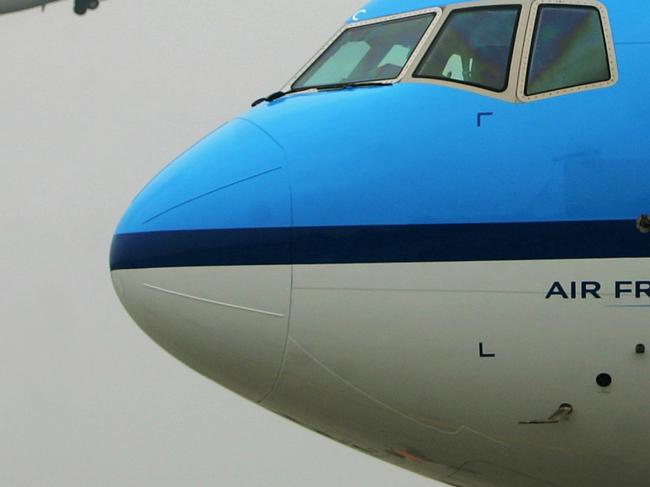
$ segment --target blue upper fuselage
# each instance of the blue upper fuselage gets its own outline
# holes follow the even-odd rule
[[[215,131],[172,163],[137,197],[116,230],[118,235],[249,229],[345,228],[453,225],[504,225],[540,223],[633,221],[649,209],[650,151],[647,116],[650,106],[646,91],[650,47],[634,36],[626,37],[628,9],[609,7],[616,38],[629,39],[616,45],[621,80],[614,87],[523,104],[509,103],[466,91],[428,84],[410,83],[291,95],[259,106]],[[375,0],[365,7],[368,16],[385,16],[403,9],[417,9],[439,4],[424,0],[395,1]],[[489,115],[477,123],[481,113]]]

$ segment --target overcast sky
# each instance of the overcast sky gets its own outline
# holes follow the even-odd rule
[[[242,399],[197,374],[160,349],[137,328],[120,305],[111,286],[107,262],[112,232],[131,198],[158,170],[201,136],[247,108],[251,100],[278,90],[360,4],[363,0],[335,0],[300,2],[293,0],[110,0],[83,18],[73,16],[71,2],[52,4],[44,13],[34,10],[0,17],[0,159],[5,177],[0,178],[0,271],[2,318],[0,329],[0,486],[214,486],[315,487],[352,486],[431,487],[434,483],[378,461],[309,432]]]

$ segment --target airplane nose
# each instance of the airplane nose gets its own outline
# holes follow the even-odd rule
[[[136,198],[118,226],[111,248],[111,274],[116,293],[133,319],[160,346],[197,371],[249,399],[259,402],[270,393],[277,379],[287,338],[291,283],[291,268],[289,260],[290,200],[284,149],[261,129],[246,120],[239,119],[219,129],[187,152],[158,175]]]

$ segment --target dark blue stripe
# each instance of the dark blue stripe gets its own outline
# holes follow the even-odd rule
[[[272,228],[155,232],[116,235],[113,241],[110,260],[112,270],[123,269],[205,266],[361,263],[481,261],[650,257],[650,236],[638,232],[634,221],[583,221],[579,222],[560,222],[481,224],[407,225],[344,227]]]

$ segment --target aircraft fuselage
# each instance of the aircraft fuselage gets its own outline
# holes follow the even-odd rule
[[[199,372],[271,410],[324,435],[402,467],[458,486],[569,487],[642,486],[650,475],[646,458],[650,443],[647,380],[650,363],[644,347],[650,342],[650,235],[639,224],[650,210],[650,145],[647,89],[650,21],[644,2],[587,2],[564,2],[599,10],[605,39],[587,47],[608,50],[607,74],[583,89],[572,87],[536,95],[525,67],[545,45],[531,34],[545,19],[566,14],[558,2],[502,1],[444,5],[425,0],[406,2],[374,1],[356,14],[345,29],[412,10],[435,18],[399,76],[384,85],[322,89],[284,95],[260,105],[212,133],[157,176],[134,201],[117,229],[111,256],[112,276],[118,295],[135,321],[159,344]],[[491,8],[500,16],[513,7],[513,44],[503,92],[477,87],[479,52],[462,45],[438,79],[416,77],[457,9]],[[491,70],[482,80],[498,79]]]

